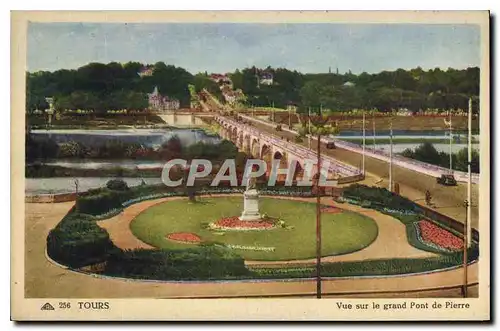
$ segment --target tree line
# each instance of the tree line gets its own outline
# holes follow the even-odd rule
[[[112,62],[107,64],[99,63],[90,63],[75,70],[69,70],[63,69],[52,72],[47,71],[27,72],[26,77],[26,110],[31,111],[37,109],[43,110],[48,108],[45,97],[54,97],[55,106],[56,110],[75,109],[91,109],[98,113],[107,111],[124,109],[133,110],[145,110],[148,106],[148,93],[152,93],[156,85],[161,95],[180,100],[181,107],[189,107],[191,98],[188,87],[191,83],[199,91],[204,88],[214,92],[219,91],[217,84],[209,80],[206,74],[193,75],[184,69],[171,65],[167,65],[163,62],[158,62],[152,65],[152,75],[141,76],[137,74],[147,65],[137,62],[130,62],[123,64]]]
[[[255,106],[272,106],[284,108],[291,103],[299,106],[299,111],[304,111],[311,106],[315,112],[320,107],[334,111],[345,111],[355,109],[377,109],[383,111],[387,111],[401,108],[416,111],[428,109],[467,109],[469,96],[478,102],[480,72],[478,66],[460,70],[449,68],[445,70],[437,68],[426,71],[419,67],[410,70],[398,69],[394,71],[384,71],[373,74],[364,72],[358,75],[349,72],[344,74],[330,73],[306,74],[281,68],[276,69],[268,67],[262,71],[273,74],[274,80],[273,85],[266,85],[258,84],[258,80],[260,69],[252,67],[236,71],[230,74],[235,89],[241,88],[247,96],[248,103]]]
[[[423,162],[440,166],[445,168],[449,168],[450,154],[443,152],[438,152],[432,143],[426,142],[414,149],[416,150],[408,149],[404,150],[401,154],[402,156],[414,159]],[[458,153],[452,153],[452,168],[455,170],[467,172],[468,170],[468,148],[463,148],[458,151]],[[479,158],[479,153],[476,149],[472,149],[471,170],[474,173],[479,173],[480,169]]]
[[[174,135],[167,140],[159,147],[155,148],[132,142],[127,142],[117,139],[109,140],[102,144],[96,145],[90,145],[75,141],[70,141],[59,143],[50,138],[46,139],[35,138],[28,134],[26,136],[26,158],[27,162],[33,162],[54,159],[113,159],[117,160],[122,159],[157,160],[167,161],[172,159],[181,158],[189,160],[198,158],[214,160],[221,160],[238,158],[238,150],[232,142],[225,140],[215,144],[207,143],[201,141],[188,146],[182,146],[181,142],[178,136]]]
[[[421,109],[467,109],[468,97],[473,97],[477,103],[479,92],[479,67],[473,67],[461,70],[452,69],[442,70],[437,68],[426,71],[419,67],[409,70],[400,69],[372,74],[364,72],[358,75],[349,72],[344,74],[330,73],[311,74],[280,68],[268,68],[261,70],[255,67],[241,69],[229,74],[235,89],[241,89],[247,97],[246,105],[285,107],[291,103],[297,105],[301,112],[312,106],[313,110],[321,107],[335,111],[344,111],[354,109],[377,109],[383,111],[401,108],[417,111]],[[160,62],[152,65],[152,75],[142,77],[138,74],[145,65],[138,62],[130,62],[123,64],[112,62],[107,64],[99,63],[90,63],[75,70],[62,69],[53,72],[43,71],[26,74],[27,93],[26,110],[45,109],[49,106],[44,97],[54,97],[56,110],[73,109],[91,109],[98,113],[116,109],[145,110],[148,106],[147,93],[151,93],[156,85],[162,95],[178,99],[183,107],[189,107],[191,99],[189,86],[194,85],[196,92],[206,89],[222,101],[224,101],[218,85],[209,78],[208,73],[199,73],[194,75],[182,68]],[[273,85],[258,84],[258,77],[263,71],[273,74]]]

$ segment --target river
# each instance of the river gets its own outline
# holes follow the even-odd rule
[[[70,141],[74,141],[82,143],[89,146],[97,146],[102,145],[111,140],[117,140],[128,143],[138,143],[150,147],[158,147],[175,135],[180,139],[181,145],[186,146],[199,142],[212,143],[220,142],[220,137],[208,134],[204,131],[200,129],[128,129],[106,130],[65,130],[55,129],[53,130],[34,130],[30,132],[34,139],[51,139],[58,143],[62,143]]]

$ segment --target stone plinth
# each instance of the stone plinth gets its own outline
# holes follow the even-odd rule
[[[239,219],[243,221],[256,221],[261,219],[261,216],[259,212],[258,197],[258,193],[256,189],[252,189],[244,192],[244,210],[242,214]]]

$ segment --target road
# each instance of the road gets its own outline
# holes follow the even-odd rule
[[[437,184],[434,177],[415,172],[405,168],[393,165],[393,180],[400,185],[400,194],[414,201],[420,202],[424,200],[425,192],[427,189],[431,192],[434,209],[441,213],[460,221],[464,221],[465,215],[465,209],[463,203],[467,196],[467,187],[465,183],[460,183],[455,187],[448,187]],[[367,156],[365,160],[366,178],[362,183],[373,186],[388,187],[389,167],[387,162],[375,159]],[[321,143],[321,152],[333,157],[348,164],[361,168],[362,160],[363,155],[340,148],[332,149],[327,149],[325,144]],[[479,192],[478,185],[472,184],[472,226],[478,229],[478,196]],[[293,141],[295,134],[285,131],[276,132],[272,127],[254,121],[252,125],[262,131],[282,137],[287,138]],[[308,142],[306,138],[301,145],[308,147]],[[317,143],[313,138],[311,145],[314,149]]]

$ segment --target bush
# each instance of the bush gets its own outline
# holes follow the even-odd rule
[[[101,190],[98,194],[88,195],[82,196],[77,199],[76,206],[78,212],[91,215],[98,215],[106,213],[113,209],[119,208],[123,207],[121,203],[124,197],[119,193],[114,191],[108,190]]]
[[[72,210],[49,234],[47,238],[47,252],[50,257],[57,262],[73,268],[77,268],[98,263],[105,261],[110,253],[116,249],[109,237],[108,233],[97,225],[91,216],[77,213]]]
[[[387,190],[386,188],[371,187],[364,185],[354,184],[344,189],[342,196],[347,199],[357,200],[361,202],[364,201],[369,201],[373,208],[377,209],[390,208],[388,209],[399,210],[414,211],[417,209],[417,205],[411,201],[405,198]]]
[[[198,248],[187,249],[183,250],[146,250],[142,249],[116,252],[109,257],[104,273],[108,275],[117,276],[121,276],[144,279],[167,280],[223,279],[226,278],[232,278],[250,274],[244,264],[244,260],[227,249],[222,248],[211,245],[205,245]]]
[[[352,261],[329,263],[322,264],[321,273],[322,277],[343,277],[362,276],[393,275],[426,272],[441,269],[458,266],[462,263],[463,256],[463,252],[455,252],[455,253],[428,258],[390,259],[369,260],[361,261]],[[252,269],[252,278],[302,278],[315,276],[315,267],[290,267],[288,268],[258,268]],[[472,245],[468,252],[468,262],[477,260],[479,253],[478,245]]]
[[[129,188],[126,182],[120,179],[114,179],[110,180],[106,183],[106,187],[111,190],[120,191],[127,191]]]

